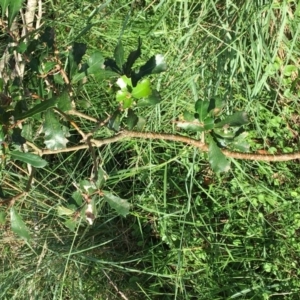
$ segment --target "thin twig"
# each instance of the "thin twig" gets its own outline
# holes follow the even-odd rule
[[[121,297],[122,299],[127,300],[129,299],[118,289],[118,288],[112,281],[110,277],[108,275],[104,270],[102,270],[104,274],[108,279],[110,284],[113,286],[116,291]]]
[[[100,121],[97,119],[92,117],[80,112],[76,110],[71,110],[67,112],[68,114],[73,115],[86,119],[95,123],[97,123]]]
[[[90,142],[93,147],[100,147],[106,145],[124,140],[130,138],[149,139],[166,140],[175,142],[179,142],[185,144],[190,145],[197,148],[203,152],[208,152],[208,145],[198,140],[183,136],[179,135],[160,133],[141,132],[133,131],[123,131],[115,136],[103,139],[91,139]],[[269,155],[265,155],[254,153],[247,153],[235,152],[224,149],[222,151],[227,157],[232,158],[238,159],[258,161],[275,162],[280,162],[293,160],[300,159],[300,152],[293,153],[287,154]],[[56,154],[60,153],[69,152],[73,152],[78,150],[90,148],[88,144],[83,144],[77,146],[69,147],[64,149],[52,150],[47,149],[36,151],[35,153],[42,155]]]

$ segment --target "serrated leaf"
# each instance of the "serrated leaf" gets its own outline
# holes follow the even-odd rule
[[[127,119],[126,121],[128,129],[131,130],[137,125],[138,121],[138,116],[134,113],[132,109],[130,109],[128,110]]]
[[[67,220],[64,222],[64,224],[67,228],[73,232],[75,232],[76,226],[77,226],[77,222],[75,220],[71,219]]]
[[[130,94],[127,90],[121,91],[123,90],[119,90],[118,92],[117,90],[116,96],[116,100],[119,102],[121,102],[125,100],[126,99],[132,98],[131,97],[131,92]]]
[[[140,68],[139,72],[135,73],[132,73],[132,84],[134,88],[136,86],[138,81],[143,77],[147,75],[158,73],[166,71],[167,67],[166,62],[165,64],[164,56],[160,54],[156,54],[158,55],[153,56]]]
[[[26,143],[26,139],[21,135],[22,130],[19,128],[13,128],[13,132],[11,138],[12,138],[12,142],[18,145],[22,145]]]
[[[68,92],[64,91],[57,97],[57,108],[61,110],[62,111],[68,111],[72,109],[72,105],[70,96]]]
[[[55,114],[50,110],[48,110],[45,114],[45,121],[43,127],[43,131],[45,134],[44,138],[44,142],[47,148],[47,149],[54,150],[62,149],[66,148],[66,145],[68,141],[65,137],[65,133]]]
[[[57,98],[53,98],[49,100],[46,100],[36,105],[25,113],[17,114],[15,117],[16,120],[20,120],[28,118],[33,116],[37,114],[45,111],[50,108],[55,106],[57,101]]]
[[[28,153],[21,152],[17,150],[15,150],[10,152],[11,158],[14,160],[18,160],[26,163],[31,165],[36,168],[42,168],[46,166],[47,165],[47,161],[43,159],[39,156],[35,154],[26,152]]]
[[[72,216],[74,213],[74,211],[66,207],[62,206],[58,206],[57,208],[57,212],[58,216]]]
[[[142,117],[139,116],[138,118],[138,122],[136,126],[136,130],[138,131],[142,131],[143,130],[146,123],[146,119]]]
[[[86,44],[82,43],[74,42],[71,53],[74,61],[77,65],[81,62],[82,58],[86,52],[87,47]]]
[[[144,79],[139,83],[138,83],[136,87],[133,88],[132,92],[132,96],[137,99],[150,96],[152,92],[151,89],[150,84],[150,80],[148,79]]]
[[[77,75],[78,67],[78,66],[82,59],[86,51],[86,45],[87,44],[74,42],[72,49],[69,54],[69,60],[68,64],[69,78],[71,78],[71,80],[76,73]]]
[[[114,58],[116,63],[120,70],[121,69],[122,69],[123,64],[124,60],[124,51],[123,47],[122,42],[120,39],[114,51]]]
[[[204,130],[210,130],[214,128],[214,118],[210,117],[209,117],[205,119],[204,122]]]
[[[87,73],[90,74],[95,74],[101,72],[101,70],[103,70],[104,59],[100,51],[95,51],[89,58],[87,63],[88,63],[89,68],[88,66]]]
[[[123,216],[126,217],[126,216],[129,212],[130,208],[130,204],[125,200],[118,197],[109,192],[105,191],[104,192],[104,198],[111,207],[111,208],[115,209],[118,214]]]
[[[89,195],[92,195],[97,189],[97,188],[94,182],[92,181],[87,180],[83,179],[85,180],[81,180],[79,184],[82,191],[83,191]]]
[[[110,70],[117,73],[122,75],[122,71],[118,66],[115,61],[116,60],[114,60],[110,58],[106,58],[104,62],[105,68],[106,70]]]
[[[152,93],[148,97],[140,99],[139,100],[137,104],[137,107],[141,107],[148,106],[156,105],[160,103],[162,99],[161,98],[160,93],[156,90],[152,90]]]
[[[120,88],[123,91],[127,90],[131,88],[132,90],[132,82],[130,78],[129,78],[125,75],[124,75],[117,79],[116,83]]]
[[[249,152],[250,146],[246,139],[246,138],[248,135],[248,133],[247,132],[243,132],[235,138],[233,142],[231,144],[232,147],[238,151],[245,152]]]
[[[8,25],[10,29],[12,24],[12,23],[14,19],[19,12],[22,7],[24,0],[10,0],[12,1],[8,1],[9,2],[8,9]],[[4,4],[3,6],[7,6],[7,4],[5,3]],[[2,1],[5,2],[6,2],[6,1]],[[3,10],[2,13],[3,15]],[[5,14],[5,11],[4,12]]]
[[[195,110],[198,115],[199,116],[197,116],[200,122],[203,122],[204,120],[208,115],[208,110],[210,102],[206,100],[197,100],[195,104]]]
[[[26,124],[23,125],[21,136],[22,135],[26,140],[30,140],[28,141],[32,140],[33,134],[32,124],[30,123]]]
[[[80,207],[82,204],[83,200],[82,195],[80,191],[76,191],[72,193],[72,197],[75,201],[78,207]]]
[[[212,98],[209,101],[208,113],[209,112],[213,115],[211,116],[216,116],[221,112],[223,107],[225,103],[221,97],[217,96],[218,97]]]
[[[112,130],[116,132],[118,132],[120,128],[121,118],[121,114],[119,110],[115,111],[109,120],[108,123],[107,127]]]
[[[219,128],[225,126],[233,126],[233,127],[237,126],[241,126],[247,124],[249,121],[246,112],[240,111],[241,112],[236,112],[232,115],[228,116],[223,120],[216,124],[215,123],[215,128]]]
[[[11,228],[13,232],[22,238],[28,241],[30,240],[30,232],[26,226],[22,219],[19,215],[15,210],[14,207],[11,207],[10,210],[10,214]]]
[[[123,109],[126,109],[131,107],[133,103],[133,98],[131,97],[126,97],[123,101]]]
[[[98,165],[98,172],[97,179],[95,183],[98,189],[101,189],[104,185],[107,179],[108,179],[108,175],[107,174],[100,165],[99,167]]]
[[[230,162],[222,152],[215,142],[211,136],[209,138],[209,142],[208,157],[211,167],[213,171],[218,173],[221,172],[228,172],[230,169]]]
[[[132,69],[132,67],[136,60],[140,57],[141,53],[141,46],[142,42],[140,36],[138,39],[138,48],[134,51],[130,52],[129,56],[128,57],[126,62],[123,67],[124,73],[127,77],[131,77]]]

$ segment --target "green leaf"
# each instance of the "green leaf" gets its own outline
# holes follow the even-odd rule
[[[87,62],[89,67],[87,70],[87,73],[90,74],[96,74],[102,71],[104,71],[103,69],[104,59],[100,51],[95,51],[89,58]]]
[[[62,111],[69,111],[73,108],[72,107],[71,99],[68,92],[67,91],[63,91],[57,98],[57,108],[61,110]]]
[[[208,111],[209,112],[214,116],[219,115],[222,110],[223,107],[225,103],[221,97],[219,96],[214,97],[216,98],[212,98],[209,100],[209,104]]]
[[[111,130],[116,131],[114,132],[118,132],[120,128],[121,118],[121,114],[119,110],[116,110],[111,117],[108,122],[108,123],[107,127]]]
[[[57,98],[53,98],[49,100],[46,100],[38,104],[26,112],[15,116],[15,119],[18,120],[26,119],[33,116],[37,114],[45,111],[50,108],[55,106],[57,101]]]
[[[146,119],[142,117],[139,116],[138,119],[138,121],[136,125],[136,129],[137,131],[141,131],[143,130],[146,123]]]
[[[71,80],[76,73],[77,75],[78,67],[78,66],[82,59],[86,51],[86,45],[87,44],[74,42],[72,49],[69,54],[69,61],[68,65],[69,77]]]
[[[100,189],[104,186],[105,183],[108,178],[108,176],[106,172],[105,172],[101,166],[98,166],[98,172],[97,181],[95,183],[97,188]]]
[[[17,47],[17,52],[21,54],[23,54],[27,49],[27,44],[24,42],[20,42],[18,46]]]
[[[286,76],[290,77],[293,73],[297,72],[298,68],[294,65],[289,65],[285,66],[285,67],[283,71],[284,76]]]
[[[240,111],[241,112],[237,112],[232,115],[226,117],[226,118],[215,125],[215,128],[219,128],[225,126],[233,126],[233,127],[237,126],[241,126],[245,124],[249,123],[249,121],[246,112]]]
[[[109,192],[105,191],[104,192],[104,198],[111,207],[111,208],[115,209],[118,214],[124,216],[124,217],[128,214],[130,209],[130,205],[127,201],[116,196]]]
[[[138,84],[137,85],[137,86],[133,88],[132,92],[132,96],[137,99],[150,96],[152,92],[151,89],[150,84],[150,80],[148,79],[144,79]]]
[[[58,216],[72,216],[74,214],[74,210],[69,209],[69,208],[62,206],[58,206],[57,208],[57,212]]]
[[[133,73],[132,76],[132,84],[134,88],[136,86],[138,81],[143,77],[147,75],[158,73],[166,71],[167,67],[166,63],[165,62],[164,56],[160,54],[157,54],[149,59],[140,69],[138,73]]]
[[[131,107],[133,103],[133,98],[131,97],[126,97],[123,101],[123,109],[126,109]]]
[[[42,168],[46,166],[47,165],[47,161],[43,159],[39,156],[35,154],[31,153],[24,153],[17,150],[15,150],[10,152],[11,158],[14,160],[18,160],[26,163],[31,165],[36,168]]]
[[[39,70],[40,74],[46,74],[52,70],[53,69],[54,69],[56,64],[58,63],[54,62],[50,62],[52,61],[43,63],[39,66]]]
[[[246,139],[246,138],[248,135],[248,133],[247,132],[243,132],[235,138],[233,142],[231,144],[232,147],[238,151],[243,152],[249,152],[250,146]]]
[[[138,39],[138,46],[137,50],[130,52],[129,56],[128,57],[126,62],[123,67],[124,73],[127,77],[131,77],[132,69],[132,67],[136,60],[140,57],[141,53],[141,46],[142,42],[140,36]]]
[[[71,83],[74,84],[78,82],[86,77],[86,73],[84,72],[79,72],[75,74],[74,74],[72,78]]]
[[[208,156],[211,167],[213,171],[218,173],[221,172],[228,172],[230,169],[230,162],[222,152],[215,142],[211,136],[209,136],[209,143]]]
[[[82,205],[83,201],[82,194],[81,192],[77,190],[78,191],[76,191],[72,193],[72,197],[75,201],[78,207],[80,207]]]
[[[22,7],[24,0],[10,0],[12,1],[8,1],[9,2],[8,9],[8,25],[10,29],[13,22],[14,19],[19,12]],[[6,6],[7,8],[7,1],[4,0],[5,1],[1,1],[0,5],[4,7]],[[3,9],[2,11],[2,16],[3,14]],[[4,12],[5,14],[5,11]]]
[[[54,82],[60,85],[65,85],[65,82],[61,74],[62,73],[57,73],[53,75]],[[72,78],[72,84],[74,79],[75,76]]]
[[[110,58],[106,58],[104,62],[105,70],[111,70],[112,72],[116,72],[118,74],[122,75],[123,73],[121,69],[121,67],[120,69],[116,63],[116,61]]]
[[[19,236],[27,241],[30,240],[30,233],[28,229],[23,221],[19,215],[15,210],[14,207],[11,207],[10,209],[10,213],[11,227],[12,231]]]
[[[152,93],[148,97],[140,99],[137,104],[137,107],[150,106],[159,104],[161,101],[161,97],[158,91],[156,90],[152,90]]]
[[[80,185],[81,190],[85,192],[83,193],[89,194],[87,195],[92,195],[97,189],[97,188],[94,182],[89,180],[84,179],[82,180],[81,180],[79,185]]]
[[[200,122],[203,122],[204,120],[208,115],[208,110],[210,102],[206,100],[197,100],[197,102],[195,104],[195,110],[198,115],[198,118]]]
[[[44,142],[47,148],[47,149],[54,150],[62,149],[66,148],[66,145],[68,141],[65,137],[65,133],[55,114],[50,110],[48,110],[45,114],[45,121],[43,127],[43,131],[45,134],[44,138]]]
[[[75,232],[76,226],[77,226],[77,222],[76,221],[72,219],[69,219],[65,221],[64,224],[70,231]]]
[[[24,124],[23,126],[21,135],[27,140],[31,141],[33,136],[33,133],[32,124],[28,122],[28,124]]]
[[[209,117],[205,119],[204,122],[204,130],[210,130],[214,128],[214,118],[210,117]]]
[[[128,112],[127,119],[126,121],[128,129],[131,130],[137,125],[138,121],[138,116],[134,113],[132,109],[129,109]]]
[[[119,102],[121,102],[125,100],[126,99],[130,99],[132,97],[131,93],[130,93],[126,90],[119,90],[118,92],[117,90],[116,96],[116,100]]]
[[[26,139],[21,135],[22,130],[19,128],[15,128],[17,127],[13,128],[13,132],[11,136],[12,142],[16,144],[17,145],[22,145],[26,143]]]
[[[115,61],[117,65],[121,70],[123,65],[124,59],[124,51],[123,46],[121,41],[120,39],[114,51],[114,55]]]

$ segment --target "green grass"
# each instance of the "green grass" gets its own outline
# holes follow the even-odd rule
[[[65,218],[57,213],[58,206],[66,206],[80,181],[91,176],[93,162],[88,150],[49,156],[47,168],[37,170],[32,188],[26,197],[16,201],[15,207],[32,233],[33,239],[30,246],[11,232],[8,216],[1,226],[0,255],[1,259],[0,286],[0,299],[122,299],[112,284],[129,299],[299,299],[300,289],[299,259],[300,251],[300,190],[299,186],[300,168],[298,161],[279,163],[252,162],[233,160],[231,172],[219,176],[211,171],[206,155],[188,146],[157,140],[128,140],[96,149],[96,155],[109,177],[104,187],[132,204],[130,215],[125,218],[119,216],[99,196],[96,200],[97,218],[91,227],[83,219],[73,233],[64,224]],[[131,0],[113,1],[90,19],[95,25],[88,29],[88,19],[99,3],[88,1],[49,1],[44,4],[47,9],[43,21],[56,29],[56,48],[63,52],[74,40],[87,44],[89,54],[99,48],[105,57],[111,56],[125,22],[122,39],[126,54],[135,49],[139,35],[143,39],[142,55],[138,65],[154,54],[161,53],[166,56],[168,71],[152,77],[151,81],[161,93],[163,100],[158,106],[137,109],[138,113],[146,119],[145,131],[164,132],[179,132],[173,121],[186,110],[193,112],[195,100],[222,96],[226,101],[225,111],[229,114],[239,110],[247,110],[251,122],[247,127],[252,150],[272,150],[281,153],[299,150],[299,54],[299,26],[300,8],[296,1],[243,1],[137,0],[130,15]],[[87,107],[81,106],[80,111],[102,120],[118,107],[113,94],[107,92],[108,81],[91,80],[83,86],[74,86],[74,102],[89,103]],[[25,190],[28,178],[26,165],[9,163],[1,173],[1,185],[6,197],[11,197]],[[76,117],[77,122],[87,133],[96,125]],[[96,136],[107,137],[113,133],[102,127]],[[290,65],[298,70],[290,74],[286,71]],[[5,212],[5,207],[0,205],[0,211]],[[74,133],[74,141],[80,138]]]

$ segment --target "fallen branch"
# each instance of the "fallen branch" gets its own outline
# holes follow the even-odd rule
[[[198,140],[191,138],[179,135],[160,133],[141,132],[133,131],[124,131],[112,137],[107,138],[103,139],[91,139],[90,142],[93,147],[99,147],[121,141],[130,138],[162,140],[168,141],[179,142],[185,144],[190,145],[197,148],[203,152],[208,152],[208,145]],[[269,155],[265,155],[253,153],[245,153],[230,151],[222,148],[222,152],[228,157],[238,159],[258,161],[275,162],[280,162],[293,160],[300,159],[300,152],[293,153],[287,154]],[[81,144],[81,145],[70,147],[63,149],[54,150],[34,148],[34,153],[41,155],[39,156],[68,152],[72,152],[83,149],[88,149],[90,145],[86,144]],[[28,144],[29,146],[32,144]]]

